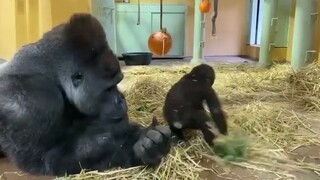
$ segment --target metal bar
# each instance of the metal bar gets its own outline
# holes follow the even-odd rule
[[[194,26],[193,45],[193,57],[190,63],[193,64],[199,64],[203,63],[202,54],[202,47],[201,42],[203,30],[201,26],[201,21],[203,21],[203,16],[199,8],[197,8],[201,1],[202,0],[195,0],[194,17]]]
[[[274,39],[275,23],[273,22],[277,20],[278,19],[274,16],[276,15],[277,4],[276,0],[264,0],[263,9],[262,29],[261,34],[261,42],[259,56],[259,61],[258,66],[263,68],[267,68],[271,66],[272,65],[271,52],[273,48],[272,44]]]
[[[294,24],[293,40],[292,51],[291,65],[294,70],[298,70],[300,68],[304,66],[308,63],[312,61],[311,56],[307,56],[308,52],[313,52],[312,45],[314,33],[315,18],[313,17],[317,16],[317,4],[316,0],[297,0],[295,17]]]

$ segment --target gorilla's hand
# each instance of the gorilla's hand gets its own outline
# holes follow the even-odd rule
[[[145,132],[141,134],[140,138],[133,147],[135,155],[145,164],[152,166],[157,165],[161,162],[162,157],[166,156],[169,152],[171,147],[170,139],[171,135],[171,133],[170,129],[164,126],[160,125],[152,124],[151,126],[146,129],[145,128]]]

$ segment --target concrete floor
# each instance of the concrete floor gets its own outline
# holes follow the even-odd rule
[[[210,65],[219,64],[249,64],[254,65],[258,62],[247,58],[245,58],[234,56],[222,56],[220,57],[207,57],[204,59],[205,63],[212,64]],[[150,65],[153,66],[166,66],[181,65],[185,65],[191,62],[191,58],[186,58],[184,59],[156,59],[152,60]],[[120,64],[124,69],[126,66],[124,62],[124,61],[120,61]]]

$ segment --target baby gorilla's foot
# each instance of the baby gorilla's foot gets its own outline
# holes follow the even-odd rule
[[[174,135],[171,137],[171,141],[173,145],[174,145],[185,143],[189,141],[183,136]]]
[[[170,129],[164,126],[160,125],[155,125],[157,126],[152,126],[147,129],[146,131],[140,138],[134,146],[134,150],[135,154],[138,158],[140,158],[143,163],[151,166],[158,165],[161,161],[161,159],[169,153],[171,147],[170,136],[171,138],[171,133]]]

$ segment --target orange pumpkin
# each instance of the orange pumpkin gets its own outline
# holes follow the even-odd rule
[[[202,1],[199,6],[200,12],[205,13],[209,12],[211,7],[211,5],[210,0],[202,0]]]
[[[148,47],[150,51],[154,54],[161,56],[163,56],[169,52],[172,47],[172,40],[171,35],[167,32],[165,28],[164,27],[161,31],[157,32],[151,34],[148,40]]]

